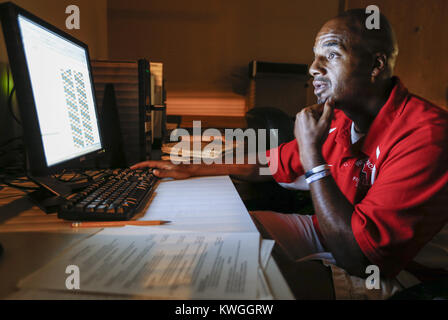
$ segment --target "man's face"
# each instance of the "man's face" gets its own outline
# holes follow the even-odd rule
[[[359,48],[360,39],[357,34],[350,30],[343,19],[335,19],[326,23],[322,28],[316,37],[314,49],[315,58],[309,72],[314,78],[313,84],[315,88],[314,92],[318,99],[318,103],[324,103],[327,99],[331,98],[336,102],[336,107],[341,104],[351,104],[358,99],[369,79],[369,61],[361,58],[362,55],[354,48]]]

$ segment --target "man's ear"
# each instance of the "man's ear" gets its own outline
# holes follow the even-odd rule
[[[384,73],[387,67],[387,58],[386,54],[382,53],[376,53],[374,57],[374,62],[372,71],[371,76],[371,81],[374,82],[380,75]]]

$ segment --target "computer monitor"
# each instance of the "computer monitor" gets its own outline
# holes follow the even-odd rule
[[[0,4],[2,25],[17,97],[23,128],[24,140],[27,152],[29,174],[34,177],[47,177],[69,166],[75,161],[81,161],[89,156],[104,152],[100,130],[88,49],[87,45],[69,35],[12,3]]]
[[[27,141],[32,141],[29,150],[29,157],[39,159],[30,162],[30,170],[36,174],[47,173],[53,168],[55,169],[71,160],[80,159],[85,156],[102,150],[102,146],[97,116],[96,104],[90,67],[88,49],[86,45],[16,6],[8,3],[2,19],[4,27],[4,32],[18,99],[21,116]]]

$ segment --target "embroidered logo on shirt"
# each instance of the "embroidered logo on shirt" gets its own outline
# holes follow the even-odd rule
[[[360,179],[361,185],[367,186],[371,186],[372,185],[374,181],[373,174],[375,173],[376,169],[375,165],[369,159],[365,162],[360,174]]]
[[[355,165],[358,167],[362,167],[360,174],[359,179],[352,179],[357,182],[356,183],[356,187],[360,186],[358,185],[365,186],[369,186],[369,187],[374,184],[376,176],[376,165],[369,159],[360,159],[356,161]],[[376,160],[378,160],[380,153],[379,145],[376,150]]]
[[[357,160],[355,164],[357,167],[360,167],[364,165],[364,161],[362,160]]]
[[[355,162],[355,167],[358,168],[355,172],[359,172],[359,176],[353,176],[352,181],[354,182],[356,190],[355,192],[354,203],[357,203],[363,199],[367,193],[373,183],[372,182],[373,173],[375,169],[375,165],[367,158],[363,158],[365,159],[360,159]]]

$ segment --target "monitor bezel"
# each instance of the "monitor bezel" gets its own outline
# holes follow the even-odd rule
[[[16,90],[16,96],[21,118],[24,142],[27,152],[27,170],[30,175],[35,176],[46,176],[57,173],[64,169],[70,168],[79,167],[80,162],[105,152],[101,124],[99,120],[98,107],[95,92],[95,87],[92,73],[89,50],[86,44],[22,8],[10,2],[0,4],[0,12],[3,31],[11,70]],[[21,15],[35,23],[76,44],[85,50],[87,57],[88,70],[90,77],[95,112],[98,125],[100,143],[101,149],[61,162],[51,166],[47,165],[35,101],[32,89],[30,76],[26,60],[25,52],[20,30],[18,16]]]

